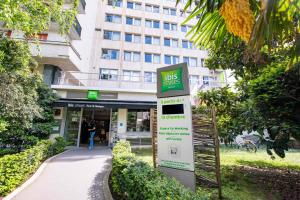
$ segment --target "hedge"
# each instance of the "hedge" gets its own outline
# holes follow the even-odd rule
[[[63,138],[59,137],[54,143],[48,140],[43,140],[39,142],[34,146],[20,153],[10,155],[6,155],[0,158],[0,196],[4,196],[13,191],[17,187],[25,181],[31,174],[35,172],[42,162],[46,159],[54,155],[63,151],[65,146],[65,142]]]
[[[113,192],[117,195],[119,199],[142,200],[156,200],[160,199],[167,200],[198,200],[207,199],[204,197],[200,197],[196,194],[187,189],[177,181],[173,177],[173,179],[168,178],[163,174],[146,163],[136,158],[134,154],[131,152],[131,148],[129,142],[118,142],[113,150],[112,177],[112,186]]]

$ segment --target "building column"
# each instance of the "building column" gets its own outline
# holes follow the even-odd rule
[[[120,109],[122,108],[118,109],[118,127],[117,132],[120,138],[124,138],[127,128],[127,109]]]

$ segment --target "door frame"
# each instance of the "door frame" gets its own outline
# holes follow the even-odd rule
[[[79,127],[78,130],[77,143],[76,147],[80,147],[81,131],[82,124],[83,114],[84,108],[81,108],[80,115]],[[99,109],[108,109],[110,113],[109,116],[109,125],[108,142],[107,146],[109,147],[111,138],[110,139],[111,133],[110,134],[111,130],[111,127],[112,123],[111,125],[112,117],[112,108],[106,108],[104,107]],[[94,111],[93,109],[92,116],[93,114],[92,118],[94,118],[95,109]]]

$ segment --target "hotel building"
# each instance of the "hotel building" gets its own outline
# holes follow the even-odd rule
[[[224,71],[205,68],[204,62],[207,56],[207,51],[198,49],[187,39],[186,34],[197,21],[197,19],[192,20],[186,25],[180,25],[189,13],[182,13],[184,1],[175,6],[176,0],[80,0],[78,11],[75,22],[69,34],[61,36],[58,32],[58,25],[53,22],[48,31],[39,34],[40,43],[38,48],[35,44],[31,45],[32,54],[39,62],[39,69],[44,78],[45,83],[55,90],[60,99],[55,104],[55,118],[58,124],[53,129],[53,133],[65,137],[70,144],[76,146],[83,146],[86,142],[86,126],[91,119],[95,119],[97,126],[97,131],[95,139],[97,144],[101,142],[101,135],[105,134],[105,145],[109,144],[116,133],[121,138],[128,140],[133,144],[151,144],[150,121],[150,109],[156,108],[156,69],[165,66],[186,62],[188,66],[190,85],[192,93],[191,98],[200,90],[223,86],[226,81],[226,75]],[[9,32],[11,37],[22,39],[22,32]],[[66,8],[72,0],[66,0]],[[8,32],[3,24],[1,30]]]

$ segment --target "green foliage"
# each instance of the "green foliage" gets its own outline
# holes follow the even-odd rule
[[[0,87],[0,119],[8,124],[6,128],[7,130],[16,128],[21,129],[30,128],[32,120],[36,117],[40,117],[41,109],[36,103],[38,96],[36,90],[41,80],[37,74],[32,72],[35,66],[32,59],[28,45],[22,42],[10,40],[11,39],[2,39],[0,42],[0,52],[3,52],[4,57],[0,61],[0,80],[1,78]]]
[[[300,18],[300,1],[272,0],[261,1],[249,0],[253,13],[255,17],[255,21],[251,36],[250,41],[247,45],[252,51],[253,55],[257,56],[258,52],[266,46],[270,49],[283,48],[289,46],[290,54],[287,56],[294,58],[300,55],[300,36],[299,38],[300,24],[299,22]],[[195,45],[201,46],[206,48],[210,48],[213,46],[219,47],[222,45],[232,45],[237,38],[229,33],[225,25],[223,17],[219,13],[219,9],[222,5],[224,1],[204,0],[199,1],[193,0],[188,0],[184,8],[184,12],[193,5],[196,5],[191,13],[183,23],[184,25],[197,17],[197,23],[188,34],[193,41]],[[177,4],[181,1],[177,0]]]
[[[55,140],[55,142],[53,143],[51,151],[53,155],[60,153],[64,151],[66,146],[67,146],[67,144],[66,140],[62,137],[56,137]]]
[[[232,71],[235,78],[237,79],[244,78],[249,78],[253,77],[257,74],[259,67],[258,63],[254,62],[254,59],[250,57],[247,53],[247,47],[245,43],[238,39],[235,39],[230,46],[227,44],[226,40],[218,46],[211,46],[208,57],[205,62],[205,66],[211,69],[228,69]]]
[[[54,119],[54,115],[53,111],[52,106],[57,97],[53,92],[52,89],[43,83],[41,83],[37,89],[38,97],[37,102],[40,108],[42,108],[43,112],[42,112],[40,117],[37,117],[33,119],[33,124],[31,128],[29,129],[28,134],[33,135],[41,139],[47,139],[52,130],[52,128],[55,122]]]
[[[250,81],[248,89],[248,93],[253,102],[253,109],[257,110],[261,117],[261,122],[257,124],[258,128],[266,128],[270,134],[270,138],[275,141],[268,147],[274,149],[275,153],[284,158],[284,150],[288,150],[288,146],[287,144],[291,136],[300,140],[300,75],[299,71],[300,67],[300,62],[288,70],[286,70],[287,63],[273,63],[264,69],[261,73],[259,77]]]
[[[0,52],[3,52],[0,62],[0,124],[0,146],[3,148],[9,148],[13,151],[20,151],[33,145],[40,139],[44,139],[48,137],[54,120],[51,106],[56,98],[51,89],[47,88],[42,82],[41,78],[35,70],[36,65],[31,56],[28,44],[18,41],[5,38],[0,40]]]
[[[181,185],[174,179],[170,179],[168,178],[157,170],[151,167],[146,163],[136,159],[135,155],[131,153],[131,149],[128,142],[120,142],[113,148],[113,159],[112,180],[113,188],[114,192],[118,194],[120,199],[151,199],[155,200],[160,199],[181,200],[206,199],[203,197],[199,197],[193,194],[188,190]]]
[[[71,7],[70,9],[66,9],[64,5],[66,1],[62,0],[29,0],[15,0],[13,1],[5,0],[0,2],[0,21],[5,23],[5,25],[8,29],[19,30],[23,32],[28,35],[36,34],[49,29],[51,22],[57,22],[60,26],[60,32],[64,33],[68,32],[72,24],[76,14],[79,0],[74,0],[70,1]]]
[[[198,112],[203,112],[207,107],[211,107],[216,109],[217,119],[217,125],[218,131],[220,136],[224,138],[226,145],[233,140],[233,135],[242,132],[243,128],[238,125],[235,119],[237,112],[236,108],[238,103],[239,103],[238,94],[231,91],[229,87],[223,87],[225,88],[214,89],[207,91],[201,91],[197,94],[200,99],[200,104],[202,105],[198,107]]]
[[[257,72],[253,79],[241,79],[237,85],[239,92],[233,93],[227,87],[199,93],[199,97],[204,104],[199,109],[203,107],[212,106],[217,109],[217,125],[220,135],[226,139],[230,140],[233,136],[246,130],[250,131],[254,130],[262,134],[265,129],[267,129],[271,139],[275,142],[267,142],[267,150],[268,154],[272,155],[271,148],[275,153],[281,157],[285,156],[284,150],[288,150],[288,143],[291,136],[298,139],[300,138],[300,79],[299,68],[300,64],[297,64],[293,67],[287,70],[288,62],[284,62],[276,63],[274,62]]]
[[[0,196],[4,196],[8,194],[8,193],[12,191],[26,180],[31,174],[35,172],[42,162],[49,157],[54,155],[62,150],[62,143],[61,139],[58,139],[58,144],[46,140],[38,142],[38,144],[20,153],[10,155],[6,155],[0,158]]]

